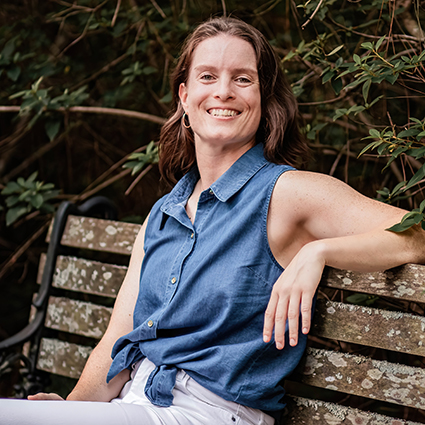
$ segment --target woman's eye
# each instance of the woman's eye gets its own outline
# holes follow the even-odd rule
[[[200,80],[207,81],[211,81],[215,78],[211,75],[209,74],[205,74],[200,77],[202,79]]]
[[[251,80],[245,77],[237,77],[236,80],[236,82],[244,84],[248,84],[251,83]]]

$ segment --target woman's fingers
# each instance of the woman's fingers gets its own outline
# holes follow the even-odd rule
[[[28,400],[64,400],[62,397],[57,394],[53,393],[36,393],[38,394],[28,396]]]
[[[285,344],[285,332],[286,324],[288,309],[288,302],[287,298],[280,296],[278,298],[276,309],[274,325],[275,333],[275,340],[277,349],[283,349]]]
[[[263,339],[266,343],[270,342],[272,335],[274,327],[275,321],[275,317],[276,309],[278,298],[274,290],[272,292],[267,308],[265,312],[264,320],[263,335]]]

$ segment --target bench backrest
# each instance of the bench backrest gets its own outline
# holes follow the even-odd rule
[[[420,315],[402,312],[410,304],[425,303],[425,266],[409,264],[386,272],[364,273],[326,269],[322,280],[311,332],[310,345],[302,363],[288,381],[289,389],[297,392],[300,384],[362,397],[373,400],[380,400],[416,409],[425,409],[425,374],[418,356],[425,356],[425,318]],[[41,341],[37,365],[38,369],[74,378],[78,378],[94,344],[100,339],[107,326],[115,298],[126,271],[126,266],[103,262],[106,253],[119,256],[122,264],[127,262],[140,225],[74,216],[69,216],[60,244],[78,251],[71,255],[58,256],[53,281],[54,290],[49,300],[45,325],[48,330]],[[289,399],[284,424],[315,424],[401,424],[414,422],[396,421],[379,415],[321,401],[295,397]],[[374,301],[375,305],[366,307],[328,299],[336,294],[341,297],[347,292],[370,294],[370,302]],[[365,355],[364,346],[383,349],[378,356],[374,353]],[[391,300],[384,304],[380,299]],[[42,257],[40,271],[44,267]]]

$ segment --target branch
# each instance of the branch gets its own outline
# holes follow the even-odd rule
[[[141,112],[114,108],[99,107],[79,106],[75,106],[67,108],[61,107],[56,110],[63,112],[69,111],[75,113],[91,113],[113,115],[117,116],[121,116],[143,120],[153,122],[161,125],[165,123],[166,119],[165,118]],[[0,112],[20,112],[20,106],[0,106]]]
[[[320,0],[316,8],[312,14],[308,19],[301,27],[304,30],[307,25],[311,22],[315,15],[318,11],[323,2],[323,0]]]
[[[6,262],[1,265],[0,270],[0,279],[5,275],[10,268],[14,265],[21,255],[25,253],[25,252],[31,245],[35,240],[39,238],[42,234],[48,227],[51,221],[49,220],[41,226],[22,246],[18,248],[18,249]]]

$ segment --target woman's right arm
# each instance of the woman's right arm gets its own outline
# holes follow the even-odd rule
[[[131,256],[128,270],[116,300],[110,322],[104,335],[88,359],[80,378],[72,392],[68,395],[67,400],[97,401],[109,401],[118,396],[124,384],[129,380],[130,372],[126,369],[122,371],[107,384],[106,377],[112,362],[111,356],[112,348],[118,338],[133,330],[133,314],[138,294],[141,265],[144,254],[144,236],[148,218],[147,217],[136,239]],[[32,400],[51,399],[61,399],[55,394],[40,393],[27,398]]]

